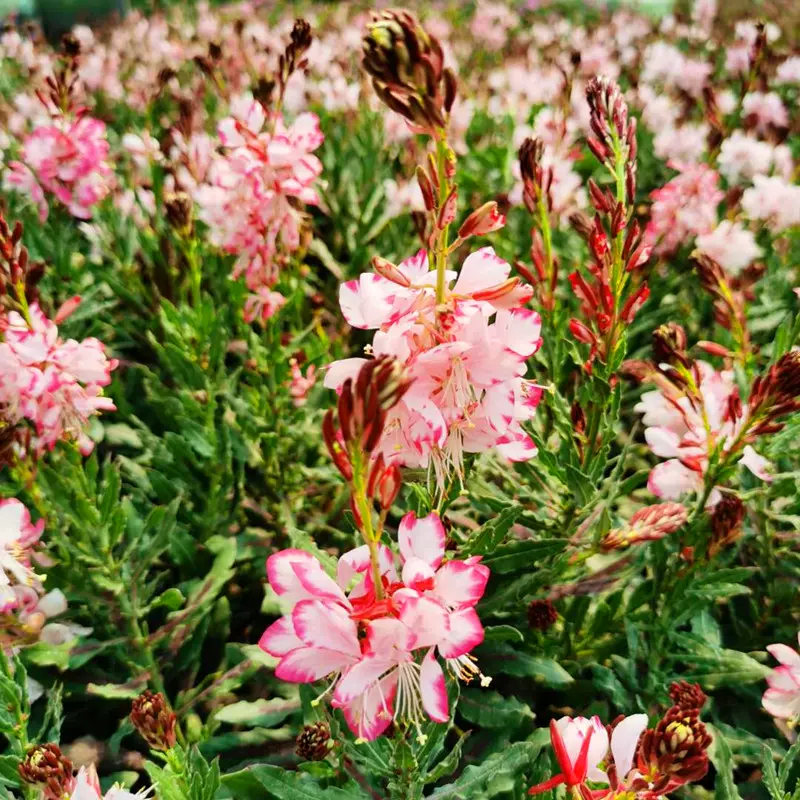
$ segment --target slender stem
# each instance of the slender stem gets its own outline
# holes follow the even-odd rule
[[[21,279],[16,282],[15,288],[23,317],[25,320],[29,328],[33,327],[25,290],[25,283],[23,279]]]
[[[377,600],[383,599],[383,588],[378,557],[378,541],[381,533],[373,528],[372,509],[366,492],[366,473],[370,466],[359,449],[354,448],[354,452],[350,453],[353,472],[352,488],[355,504],[361,518],[362,536],[369,549],[372,575]]]
[[[435,250],[436,268],[437,273],[436,280],[436,302],[437,306],[443,303],[445,299],[446,283],[447,244],[449,237],[449,225],[445,225],[439,236]],[[439,206],[443,206],[450,192],[450,183],[446,175],[447,141],[444,134],[437,138],[436,143],[437,169],[440,187]]]

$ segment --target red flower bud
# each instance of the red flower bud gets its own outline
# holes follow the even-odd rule
[[[463,239],[473,236],[483,236],[500,229],[505,225],[505,216],[499,212],[496,201],[489,201],[482,206],[471,213],[461,226],[458,232],[458,236]]]
[[[573,318],[568,325],[571,333],[578,341],[589,344],[596,344],[596,335],[582,322]]]

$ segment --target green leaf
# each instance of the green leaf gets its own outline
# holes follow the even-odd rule
[[[86,687],[86,692],[90,694],[108,699],[134,699],[139,696],[142,690],[141,682],[135,685],[129,684],[102,684],[88,683]]]
[[[479,658],[481,664],[487,674],[502,673],[517,677],[526,677],[533,678],[536,683],[555,688],[564,687],[574,682],[572,676],[554,660],[530,655],[525,652],[516,650],[506,643],[487,643],[481,647]]]
[[[430,798],[460,800],[477,797],[479,792],[491,781],[505,775],[517,776],[522,772],[528,773],[542,746],[531,742],[518,742],[505,749],[490,756],[480,764],[468,766],[456,781],[433,792]]]
[[[236,800],[264,800],[264,798],[275,798],[279,800],[361,800],[367,796],[359,791],[334,788],[322,788],[307,774],[299,772],[290,772],[275,766],[261,764],[222,777],[222,783],[232,794]]]
[[[16,756],[10,755],[0,755],[0,783],[13,787],[17,787],[21,785],[19,775],[18,768],[20,761]]]
[[[524,642],[524,636],[518,629],[510,625],[497,625],[484,628],[484,641],[509,641],[519,643]]]
[[[731,750],[723,734],[718,730],[712,728],[713,741],[709,753],[709,757],[717,772],[715,787],[715,800],[741,800],[738,790],[734,781],[733,770],[733,762]]]
[[[424,783],[427,784],[436,782],[447,776],[451,775],[457,768],[461,758],[463,746],[471,732],[465,732],[460,737],[450,752],[431,770],[425,776]]]
[[[493,553],[503,540],[512,526],[523,510],[522,505],[514,504],[505,508],[493,519],[486,523],[472,535],[466,549],[470,555],[485,554]]]
[[[510,543],[496,548],[493,553],[485,557],[482,563],[489,567],[493,574],[505,574],[517,571],[528,570],[538,561],[561,552],[566,548],[567,542],[559,539],[531,539]]]
[[[214,714],[214,720],[234,725],[259,726],[270,727],[283,721],[286,717],[300,709],[301,705],[299,700],[291,700],[278,697],[267,700],[263,699],[252,701],[240,701],[224,707]]]
[[[483,728],[512,730],[519,727],[526,720],[532,720],[536,717],[529,707],[515,697],[505,697],[498,692],[475,688],[462,690],[462,696],[457,710],[466,720]]]

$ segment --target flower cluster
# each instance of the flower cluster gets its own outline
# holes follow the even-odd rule
[[[113,172],[107,160],[109,149],[105,124],[88,113],[87,109],[75,105],[77,53],[71,55],[56,74],[47,78],[47,94],[40,92],[39,97],[49,121],[40,124],[23,140],[19,159],[11,162],[4,179],[4,185],[27,194],[38,207],[40,220],[45,221],[49,215],[48,194],[67,208],[70,214],[79,219],[89,219],[92,215],[92,208],[108,194],[113,185]]]
[[[92,215],[92,208],[110,192],[113,172],[107,161],[109,147],[105,133],[105,123],[84,113],[75,120],[57,116],[51,124],[36,128],[23,142],[19,160],[11,162],[5,178],[5,186],[27,194],[38,207],[40,220],[46,221],[49,211],[47,194],[51,195],[76,218],[89,219]]]
[[[680,164],[671,163],[680,173],[662,187],[651,193],[650,221],[647,228],[647,236],[656,253],[669,254],[699,235],[711,234],[717,224],[717,207],[724,195],[719,186],[719,175],[707,165]]]
[[[449,715],[445,676],[439,658],[443,659],[453,674],[467,680],[480,674],[469,652],[483,641],[483,629],[474,607],[483,594],[490,571],[475,557],[464,560],[444,560],[446,537],[442,522],[435,513],[419,519],[411,512],[402,519],[398,532],[399,564],[387,545],[379,545],[379,584],[375,584],[368,545],[363,545],[340,556],[335,580],[326,573],[316,558],[301,550],[284,550],[269,557],[266,567],[270,585],[285,606],[285,615],[267,629],[258,644],[268,653],[280,659],[275,672],[280,679],[303,684],[331,677],[332,706],[341,708],[352,731],[362,740],[376,739],[396,718],[410,722],[420,734],[424,715],[437,722],[447,722]],[[489,680],[480,675],[483,685]]]
[[[345,319],[355,328],[377,330],[370,350],[375,356],[390,355],[405,364],[413,384],[386,424],[381,450],[387,462],[426,467],[432,461],[441,482],[450,474],[463,475],[463,454],[481,452],[493,448],[512,460],[528,460],[537,450],[520,423],[532,417],[542,390],[525,377],[527,360],[541,345],[541,323],[538,313],[522,306],[530,294],[529,287],[510,277],[511,266],[486,247],[468,255],[458,273],[448,272],[443,302],[436,303],[436,271],[429,269],[426,250],[396,266],[379,257],[374,260],[375,270],[341,286],[340,303]],[[326,376],[325,386],[337,389],[360,369],[365,359],[353,358],[332,364]]]
[[[688,492],[702,492],[710,458],[716,447],[730,449],[746,426],[738,390],[730,370],[718,371],[705,361],[696,361],[688,368],[669,368],[656,377],[658,389],[643,394],[635,410],[643,415],[646,441],[654,454],[667,460],[652,469],[647,487],[659,498],[676,499]],[[762,479],[769,480],[768,463],[748,444],[741,451],[740,463]],[[715,490],[708,499],[712,506],[722,498]]]
[[[770,481],[769,462],[751,446],[760,436],[782,430],[784,417],[798,410],[800,391],[800,357],[796,351],[785,354],[764,374],[754,379],[747,404],[743,404],[731,370],[716,371],[708,362],[691,360],[686,353],[686,335],[680,325],[672,324],[660,328],[653,334],[657,363],[628,362],[628,370],[638,378],[655,383],[657,389],[643,394],[635,410],[643,414],[646,441],[653,452],[666,460],[651,470],[648,486],[656,496],[667,499],[676,499],[688,492],[706,492],[708,505],[715,506],[723,496],[715,487],[726,471],[740,463],[764,481]],[[709,482],[709,464],[716,463]],[[716,346],[707,342],[706,347],[713,350]]]
[[[248,321],[267,318],[276,312],[284,302],[282,296],[271,289],[278,280],[280,255],[296,251],[301,245],[302,205],[318,205],[319,197],[314,185],[321,172],[321,163],[313,153],[324,140],[315,114],[303,113],[289,126],[279,113],[268,114],[261,104],[246,94],[231,102],[231,115],[219,124],[219,136],[225,154],[212,162],[206,182],[196,189],[195,198],[200,207],[200,218],[209,226],[211,242],[238,257],[233,276],[243,275],[252,294],[245,311]]]
[[[84,455],[90,453],[95,445],[85,431],[89,418],[103,411],[115,411],[114,403],[101,390],[110,383],[111,373],[119,362],[106,356],[103,344],[93,337],[81,341],[60,339],[56,323],[47,318],[38,304],[34,303],[23,314],[12,310],[5,321],[4,341],[0,342],[0,402],[5,420],[12,425],[26,418],[36,429],[35,451],[52,449],[60,439],[75,439]]]

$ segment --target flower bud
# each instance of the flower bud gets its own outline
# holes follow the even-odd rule
[[[164,198],[166,217],[171,227],[180,233],[185,234],[191,229],[192,221],[193,203],[191,198],[186,192],[181,191],[167,193]]]
[[[685,330],[682,326],[676,323],[671,322],[660,325],[652,334],[652,348],[656,363],[681,364],[688,367],[689,361],[686,352],[688,342]]]
[[[672,683],[669,688],[669,695],[672,700],[674,705],[687,710],[695,709],[699,711],[703,708],[708,698],[698,684],[691,684],[684,681]]]
[[[496,201],[489,201],[482,206],[471,213],[464,222],[459,229],[458,234],[460,238],[465,239],[471,236],[483,236],[498,230],[502,228],[505,224],[506,219],[504,215],[499,212]]]
[[[146,690],[133,702],[130,719],[134,727],[152,750],[165,751],[171,749],[176,744],[176,717],[174,713],[169,707],[163,694]]]
[[[305,761],[320,761],[326,758],[333,744],[331,740],[329,726],[323,721],[319,721],[313,724],[305,726],[298,736],[296,742],[296,753],[299,758]]]
[[[378,484],[378,498],[382,509],[386,511],[390,510],[398,495],[402,484],[402,478],[401,471],[397,464],[391,464],[384,472]]]
[[[62,800],[64,796],[69,794],[73,778],[73,766],[71,761],[63,755],[59,747],[54,744],[36,745],[28,751],[25,757],[20,763],[18,769],[20,777],[23,782],[36,786],[41,789],[43,796],[46,800]]]
[[[548,630],[558,621],[558,614],[552,602],[547,598],[542,600],[535,600],[530,603],[527,612],[529,627],[534,630],[542,631],[543,632]]]

